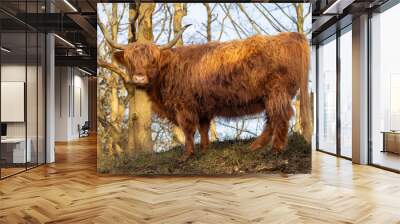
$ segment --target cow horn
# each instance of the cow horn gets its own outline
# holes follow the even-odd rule
[[[182,28],[177,34],[174,38],[173,40],[172,40],[168,43],[160,46],[161,51],[162,50],[172,48],[178,41],[182,36],[184,32],[188,27],[192,25],[193,24],[189,24],[182,27]]]
[[[119,44],[110,39],[107,35],[104,35],[105,38],[107,42],[111,47],[115,49],[124,50],[126,49],[127,45]]]

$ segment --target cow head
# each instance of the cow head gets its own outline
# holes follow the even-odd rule
[[[161,51],[158,46],[153,44],[131,43],[123,50],[115,52],[113,55],[114,60],[124,67],[131,78],[132,82],[138,87],[146,87],[150,82],[152,80],[156,78],[159,72],[159,67],[160,57]]]
[[[153,80],[155,80],[160,72],[160,68],[167,63],[168,56],[169,54],[168,49],[173,47],[176,43],[181,37],[185,29],[191,25],[185,25],[181,30],[175,37],[172,41],[164,45],[160,46],[150,43],[133,43],[126,45],[120,45],[113,43],[109,42],[111,46],[118,50],[113,55],[114,60],[116,61],[125,68],[131,78],[132,82],[138,87],[144,88],[148,86]]]

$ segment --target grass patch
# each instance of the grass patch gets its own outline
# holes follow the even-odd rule
[[[270,146],[260,150],[253,152],[249,150],[249,146],[255,139],[239,140],[230,140],[211,143],[205,155],[200,155],[199,146],[195,146],[195,155],[187,160],[183,162],[179,160],[183,152],[183,147],[175,147],[165,152],[140,154],[128,160],[115,170],[111,171],[114,173],[125,173],[137,175],[216,175],[236,174],[259,173],[286,173],[290,174],[299,173],[310,173],[311,167],[311,146],[305,140],[302,135],[293,132],[289,136],[287,148],[282,152],[278,154],[270,150]]]

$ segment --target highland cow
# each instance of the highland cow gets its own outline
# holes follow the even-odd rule
[[[184,159],[193,154],[194,146],[194,135],[197,127],[201,136],[200,146],[202,153],[206,150],[209,140],[208,134],[211,120],[216,117],[232,118],[266,112],[266,123],[263,132],[252,144],[250,148],[254,150],[261,148],[266,145],[272,140],[272,149],[278,151],[283,150],[287,143],[289,121],[293,114],[292,101],[300,89],[300,112],[302,132],[306,139],[310,140],[311,131],[310,118],[310,108],[308,90],[309,45],[304,35],[297,33],[282,33],[275,36],[256,35],[243,40],[237,40],[226,42],[214,42],[170,48],[161,48],[154,44],[133,43],[123,47],[121,51],[114,53],[114,58],[119,64],[123,65],[136,86],[146,90],[152,103],[153,109],[160,117],[165,118],[181,128],[185,135],[185,148]]]

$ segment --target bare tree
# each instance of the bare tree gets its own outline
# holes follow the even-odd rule
[[[153,151],[152,130],[152,117],[151,103],[146,92],[135,88],[130,76],[115,63],[109,63],[99,56],[98,61],[98,65],[112,72],[116,79],[120,80],[123,88],[127,93],[125,104],[125,110],[121,110],[123,115],[128,109],[127,129],[127,143],[124,151],[126,155],[134,154],[138,151]],[[153,24],[152,20],[156,7],[156,3],[151,3],[141,4],[138,2],[129,4],[129,15],[128,42],[151,43],[154,41],[153,32]],[[113,51],[117,49],[124,49],[122,45],[117,43],[117,38],[114,38],[103,23],[98,19],[98,23],[108,46]],[[104,129],[116,130],[121,136],[125,136],[121,127],[112,127],[115,123],[111,122]],[[178,26],[174,34],[180,37],[186,27]],[[163,46],[169,48],[179,42],[179,38],[176,36],[174,40]],[[113,4],[112,6],[117,13],[117,4]],[[109,19],[118,18],[115,13]],[[161,11],[161,7],[157,10]],[[115,135],[109,135],[111,136],[116,137]],[[118,28],[116,32],[118,33]]]
[[[98,93],[100,103],[98,105],[99,136],[99,146],[98,150],[102,150],[98,157],[98,162],[103,169],[110,169],[111,165],[108,161],[112,160],[113,155],[123,152],[122,148],[126,147],[126,142],[123,138],[123,126],[124,120],[123,116],[124,108],[124,102],[120,96],[121,95],[118,90],[121,86],[120,78],[117,70],[106,70],[101,68],[99,71],[99,80],[104,84],[99,86],[98,91],[102,91],[102,94]],[[113,41],[118,41],[119,26],[120,20],[124,14],[118,15],[118,9],[117,5],[112,5],[110,10],[103,4],[102,6],[104,14],[107,19],[107,26],[100,20],[100,16],[98,16],[98,24],[103,34]],[[110,55],[115,50],[109,47],[103,39],[98,46],[98,58],[101,62],[112,59],[99,55],[99,52],[103,52],[103,55]],[[111,60],[111,66],[116,68],[116,63]],[[101,88],[101,86],[105,86],[105,88]]]
[[[212,40],[212,24],[216,21],[217,17],[213,15],[213,13],[217,5],[218,4],[214,4],[214,5],[212,8],[209,3],[203,3],[204,7],[205,6],[207,14],[207,20],[205,25],[206,27],[206,32],[207,42],[211,42]],[[213,141],[218,140],[218,135],[216,129],[216,125],[215,120],[212,120],[210,124],[210,140]]]
[[[133,127],[129,134],[134,136],[135,147],[140,150],[149,152],[153,151],[153,145],[151,133],[151,126],[152,116],[151,103],[147,94],[144,90],[131,88],[133,92],[129,95],[133,96],[129,103],[129,117],[134,117],[134,119],[130,119],[131,123],[133,120]],[[130,18],[132,28],[132,23],[133,21],[137,28],[136,38],[136,42],[141,43],[149,43],[153,42],[153,31],[152,18],[155,7],[155,3],[148,3],[140,5],[140,3],[130,3],[135,5],[135,10],[140,15],[133,17],[135,18]],[[135,36],[135,33],[131,33],[133,29],[130,29],[131,36]]]
[[[175,35],[182,29],[182,23],[183,17],[187,15],[187,4],[185,3],[174,3],[173,6],[174,10],[173,19],[173,31]],[[175,145],[180,144],[184,144],[185,142],[185,136],[182,130],[178,127],[174,125],[172,128],[173,140],[172,144]],[[182,46],[183,44],[183,38],[181,37],[176,44],[178,46]]]
[[[143,91],[136,89],[129,76],[125,74],[125,72],[118,68],[117,64],[113,62],[110,64],[98,58],[98,65],[113,71],[113,75],[114,79],[121,79],[124,87],[128,94],[128,109],[129,111],[127,144],[124,151],[127,156],[137,151],[152,151],[151,126],[151,104],[146,93]],[[142,6],[138,3],[131,3],[129,7],[129,16],[130,23],[128,36],[130,41],[145,42],[153,42],[152,27],[152,14],[154,10],[155,4],[146,4]],[[113,12],[109,19],[112,29],[111,36],[105,25],[98,19],[98,23],[104,37],[107,41],[108,45],[112,48],[112,51],[119,47],[117,43],[118,29],[117,17],[118,5],[116,4],[112,4],[112,10]],[[118,102],[117,98],[111,98],[112,110],[119,107],[113,105],[115,101]],[[115,119],[111,119],[111,123],[115,124]],[[118,133],[123,136],[125,135],[122,132]]]

